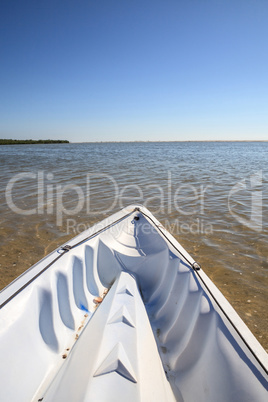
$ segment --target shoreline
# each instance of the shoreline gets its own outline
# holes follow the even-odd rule
[[[0,139],[0,145],[25,145],[44,144],[54,144],[69,143],[69,141],[67,140],[49,140],[51,139],[45,140],[22,140],[4,139]]]
[[[129,144],[148,143],[152,144],[157,143],[213,143],[268,143],[268,140],[146,140],[124,141],[126,140],[118,141],[83,141],[77,142],[79,141],[59,140],[20,140],[4,139],[0,139],[0,145],[35,145],[58,144],[122,144]]]

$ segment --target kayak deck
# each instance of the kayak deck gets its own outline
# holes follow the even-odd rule
[[[92,394],[98,401],[164,401],[259,401],[267,401],[267,373],[265,367],[265,353],[255,339],[224,298],[202,271],[194,271],[193,260],[171,236],[166,233],[146,209],[135,210],[130,208],[108,219],[102,226],[93,228],[69,242],[69,249],[56,251],[34,266],[0,294],[1,313],[0,344],[1,361],[0,370],[1,379],[0,400],[16,401],[43,400],[92,400]],[[93,299],[102,295],[106,287],[110,290],[97,310]],[[251,347],[244,341],[253,339]]]

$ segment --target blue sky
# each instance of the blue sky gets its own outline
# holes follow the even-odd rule
[[[88,141],[183,140],[268,140],[268,0],[45,0],[2,0],[0,6],[0,138],[50,138],[67,139],[73,142]]]

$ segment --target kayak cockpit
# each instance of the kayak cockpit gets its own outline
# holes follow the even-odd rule
[[[130,207],[111,217],[68,242],[69,247],[62,251],[55,251],[30,269],[0,293],[0,347],[1,359],[0,372],[2,383],[0,390],[0,400],[6,401],[55,400],[92,400],[92,395],[98,401],[173,401],[258,401],[267,401],[267,355],[224,297],[203,272],[193,269],[194,261],[182,247],[145,208]],[[104,296],[106,287],[109,291],[97,309],[93,299]]]

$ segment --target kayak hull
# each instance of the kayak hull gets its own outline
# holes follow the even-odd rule
[[[32,267],[0,293],[0,342],[1,356],[0,373],[3,385],[0,390],[0,400],[6,401],[55,400],[91,400],[94,394],[98,400],[108,400],[197,401],[267,401],[267,354],[221,293],[192,258],[147,209],[141,206],[130,206],[82,233]],[[96,302],[97,298],[104,299],[101,303]]]

